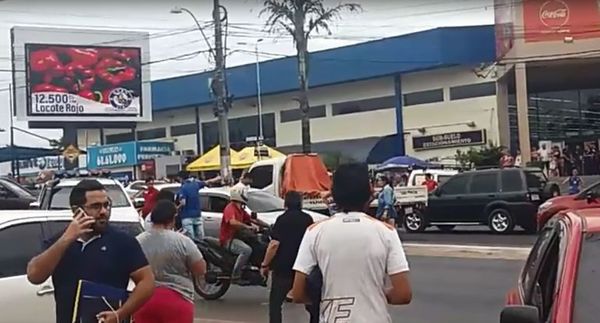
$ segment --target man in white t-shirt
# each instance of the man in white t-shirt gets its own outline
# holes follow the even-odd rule
[[[392,320],[387,310],[387,304],[401,305],[410,303],[412,296],[408,275],[409,267],[397,232],[394,228],[363,213],[370,200],[371,192],[367,166],[360,164],[342,165],[334,174],[332,195],[340,211],[327,220],[313,224],[306,232],[293,268],[296,272],[292,294],[295,302],[304,303],[308,302],[307,289],[307,277],[317,267],[322,271],[323,277],[322,297],[320,305],[320,323],[391,323]]]
[[[550,152],[547,148],[546,144],[542,144],[540,148],[537,152],[540,160],[541,161],[543,162],[543,167],[544,167],[543,171],[547,172],[549,171],[550,157]]]

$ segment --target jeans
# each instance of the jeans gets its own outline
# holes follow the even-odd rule
[[[282,306],[286,298],[286,296],[291,289],[293,284],[293,275],[283,275],[272,271],[272,277],[271,288],[269,298],[269,323],[282,323]]]
[[[202,218],[198,217],[196,218],[182,218],[182,229],[184,230],[184,234],[189,237],[193,240],[201,241],[204,237],[204,230]]]
[[[241,272],[242,268],[246,265],[251,256],[252,252],[252,248],[242,241],[238,239],[232,239],[229,243],[229,250],[238,256],[234,265],[232,272],[232,277],[237,279],[241,276]]]

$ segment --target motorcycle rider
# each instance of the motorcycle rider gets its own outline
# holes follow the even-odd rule
[[[220,229],[219,240],[221,245],[237,255],[236,261],[232,271],[232,282],[240,284],[245,284],[241,279],[241,271],[251,257],[252,251],[252,247],[242,240],[242,236],[248,235],[248,232],[256,232],[257,230],[253,224],[260,227],[269,227],[269,225],[255,217],[255,213],[251,216],[245,209],[248,200],[247,195],[247,189],[240,187],[233,187],[230,192],[230,201],[224,210]]]

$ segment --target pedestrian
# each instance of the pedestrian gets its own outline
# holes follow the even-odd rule
[[[410,303],[412,296],[408,275],[409,267],[396,229],[380,221],[376,221],[363,212],[369,202],[371,193],[367,166],[363,164],[349,164],[340,166],[334,175],[332,194],[341,211],[334,215],[330,219],[313,224],[304,235],[294,266],[295,276],[292,292],[294,302],[302,303],[307,301],[307,278],[316,268],[320,268],[323,278],[320,323],[344,322],[351,323],[392,323],[391,318],[387,310],[387,304],[397,305]],[[387,280],[392,286],[387,286]]]
[[[154,276],[146,258],[137,240],[133,237],[112,227],[109,222],[111,209],[111,204],[104,186],[96,180],[86,179],[79,182],[72,191],[68,199],[75,216],[64,232],[48,243],[48,248],[30,261],[27,267],[27,278],[33,284],[38,285],[44,283],[51,275],[54,289],[54,295],[56,306],[56,323],[79,322],[82,318],[72,319],[79,280],[84,280],[124,290],[127,288],[130,279],[135,283],[135,287],[125,303],[114,312],[110,311],[99,313],[97,317],[103,319],[105,323],[116,323],[120,320],[132,316],[152,295],[154,288]]]
[[[243,239],[256,230],[254,225],[265,227],[269,227],[269,225],[255,218],[246,212],[245,207],[247,201],[246,190],[238,188],[232,188],[230,192],[230,201],[224,210],[220,228],[219,239],[221,246],[227,249],[237,256],[236,261],[232,269],[232,282],[243,285],[248,283],[242,279],[241,274],[242,270],[249,260],[252,254],[252,247]]]
[[[388,223],[393,226],[395,226],[395,221],[397,218],[396,205],[396,201],[395,192],[391,185],[391,182],[387,176],[383,176],[378,179],[378,186],[382,187],[381,191],[378,194],[378,202],[376,216],[379,219]]]
[[[427,187],[427,191],[429,192],[433,192],[438,187],[438,183],[434,180],[432,174],[428,173],[426,174],[425,175],[425,181],[424,181],[420,184]]]
[[[546,143],[542,144],[541,143],[541,147],[537,152],[539,159],[542,163],[543,167],[542,166],[543,171],[547,174],[549,174],[550,166],[550,152],[547,148]]]
[[[204,229],[201,214],[201,208],[199,194],[199,190],[207,186],[207,184],[220,180],[217,178],[206,181],[199,180],[191,176],[186,171],[180,173],[182,184],[178,194],[177,192],[178,201],[181,205],[180,214],[181,226],[187,236],[196,241],[201,241],[204,237]]]
[[[175,194],[172,192],[166,189],[162,190],[160,190],[157,194],[156,199],[156,203],[157,203],[164,200],[169,201],[175,203]],[[152,226],[152,218],[151,220],[152,213],[149,213],[144,220],[144,226],[146,230],[149,230]],[[175,204],[178,209],[179,205]]]
[[[513,157],[510,153],[507,148],[502,148],[502,152],[501,153],[502,155],[499,161],[501,169],[502,168],[506,168],[513,167],[515,162]]]
[[[311,216],[302,211],[302,206],[303,196],[298,192],[294,191],[286,192],[285,199],[285,206],[286,210],[282,215],[278,217],[273,227],[271,234],[272,239],[269,244],[261,268],[261,272],[266,279],[270,271],[272,272],[271,281],[271,288],[269,298],[269,323],[282,323],[282,305],[292,287],[294,276],[293,265],[296,258],[301,241],[308,227],[313,224],[313,220]],[[310,320],[318,322],[318,315]]]
[[[173,202],[168,200],[160,200],[152,211],[152,221],[153,225],[150,230],[139,235],[138,240],[152,268],[155,278],[155,291],[152,297],[134,316],[134,322],[139,323],[192,323],[194,319],[194,280],[202,278],[206,270],[206,264],[199,250],[192,240],[180,233],[174,231],[177,208]]]
[[[157,200],[157,196],[159,192],[154,186],[154,179],[151,177],[145,180],[146,187],[143,194],[144,204],[141,214],[144,220],[154,207]]]
[[[568,191],[570,195],[578,194],[581,190],[583,183],[582,179],[578,176],[578,171],[575,167],[574,169],[573,167],[571,176],[564,180],[563,183],[564,184],[568,183],[569,187]]]

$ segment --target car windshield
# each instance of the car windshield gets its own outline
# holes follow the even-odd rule
[[[1,180],[2,184],[9,188],[12,191],[20,197],[32,197],[33,195],[28,191],[22,187],[20,185],[16,184],[10,180],[3,180],[5,179]]]
[[[248,207],[254,212],[260,213],[267,212],[281,211],[285,209],[284,206],[284,200],[269,193],[261,191],[252,191],[248,193]]]
[[[74,186],[64,186],[62,187],[57,187],[53,188],[50,197],[50,201],[49,205],[51,210],[63,210],[70,209],[69,201],[69,197]],[[120,186],[116,185],[105,185],[106,190],[108,195],[112,202],[112,207],[130,207],[131,205],[128,197],[123,191]]]
[[[547,182],[547,179],[544,173],[540,170],[541,171],[527,171],[525,172],[528,188],[543,188]]]
[[[600,259],[600,234],[593,234],[584,239],[582,246],[579,263],[579,268],[576,281],[574,309],[573,322],[584,323],[593,323],[598,322],[597,311],[597,296],[600,289],[600,272],[598,269],[598,259]]]

